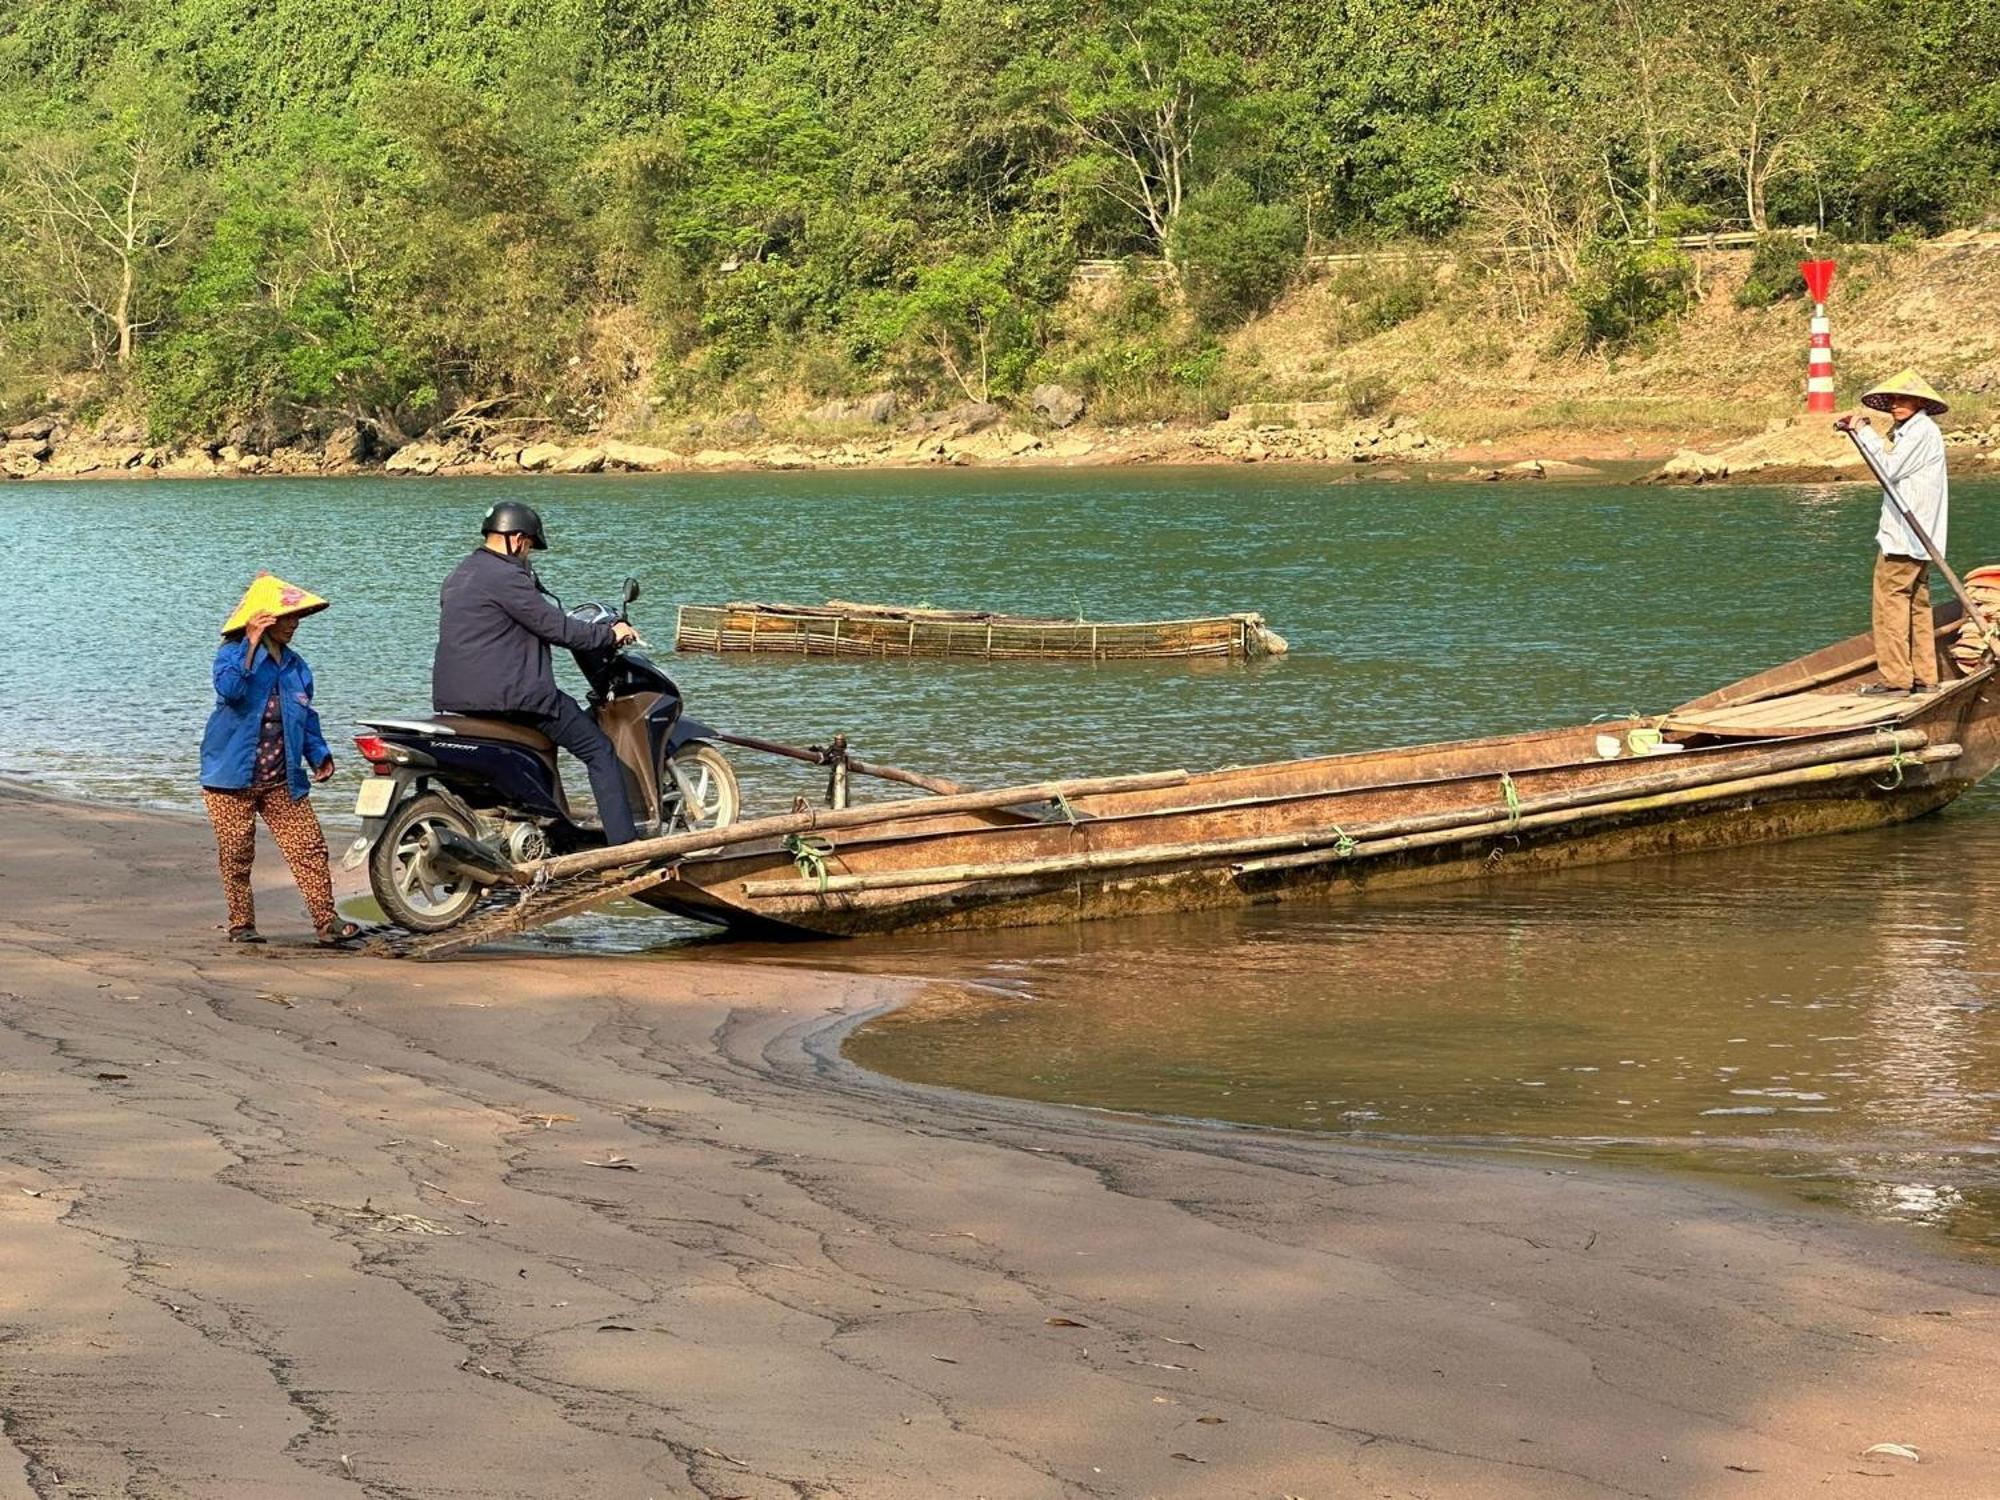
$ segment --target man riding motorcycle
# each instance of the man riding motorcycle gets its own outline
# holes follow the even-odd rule
[[[602,649],[636,640],[636,632],[626,622],[586,622],[570,617],[542,587],[527,558],[531,551],[548,549],[541,517],[530,505],[505,500],[489,508],[482,525],[483,544],[458,565],[442,586],[439,634],[433,669],[433,707],[437,712],[509,718],[532,726],[580,759],[586,767],[607,844],[621,844],[639,837],[612,742],[577,702],[557,687],[552,668],[551,646],[575,650]]]

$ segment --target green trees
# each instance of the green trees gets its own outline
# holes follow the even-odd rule
[[[779,390],[817,398],[894,382],[916,401],[1007,397],[1046,377],[1084,382],[1102,410],[1216,401],[1228,378],[1220,334],[1282,293],[1308,250],[1337,240],[1458,236],[1509,284],[1571,298],[1579,344],[1610,348],[1673,316],[1692,286],[1661,241],[1685,228],[1821,224],[1858,239],[1974,221],[1992,209],[2000,176],[2000,0],[1895,0],[1885,12],[1808,0],[1774,11],[1739,0],[648,0],[189,0],[170,7],[41,0],[0,24],[0,404],[61,386],[142,412],[161,439],[217,432],[246,419],[311,429],[352,421],[401,442],[476,401],[579,425],[646,406],[721,407]],[[1139,277],[1114,311],[1068,300],[1078,258],[1164,259],[1164,285]]]

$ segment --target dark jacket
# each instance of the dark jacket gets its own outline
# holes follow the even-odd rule
[[[278,692],[284,736],[287,788],[293,800],[306,796],[310,786],[304,767],[319,768],[331,756],[313,701],[314,678],[304,658],[287,647],[277,659],[260,646],[251,658],[243,638],[224,640],[214,659],[211,673],[216,699],[204,733],[201,749],[201,785],[214,790],[244,790],[251,786],[265,705],[274,689]]]
[[[551,645],[575,649],[600,649],[613,644],[612,627],[607,623],[583,623],[567,616],[524,562],[481,547],[460,564],[442,585],[439,636],[433,666],[433,707],[438,712],[554,714],[563,700],[552,670]]]

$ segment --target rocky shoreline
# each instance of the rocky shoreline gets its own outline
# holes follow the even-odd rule
[[[1633,477],[1593,461],[1604,439],[1580,434],[1537,442],[1447,444],[1407,414],[1355,418],[1335,402],[1256,403],[1211,424],[1081,425],[1082,402],[1059,388],[1041,388],[1028,416],[982,401],[903,416],[892,393],[825,404],[774,432],[749,410],[640,441],[597,433],[530,432],[473,418],[401,443],[349,424],[321,438],[242,425],[218,439],[181,446],[147,445],[136,427],[111,421],[89,430],[52,413],[13,425],[0,446],[0,478],[31,480],[383,475],[390,477],[561,475],[957,467],[1060,467],[1274,463],[1348,468],[1354,478],[1473,481],[1622,480]],[[1669,485],[1860,482],[1867,477],[1857,453],[1819,417],[1776,419],[1758,434],[1719,446],[1630,454],[1646,467],[1637,482]],[[1946,432],[1955,474],[2000,474],[2000,424]]]

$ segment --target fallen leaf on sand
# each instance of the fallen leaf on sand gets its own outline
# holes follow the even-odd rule
[[[1134,1359],[1127,1362],[1132,1364],[1177,1371],[1191,1371],[1192,1367],[1177,1363]]]
[[[344,1470],[351,1476],[353,1473],[353,1465],[349,1455],[342,1453],[339,1457],[339,1461]]]
[[[281,993],[269,991],[257,992],[256,998],[288,1008],[293,1008],[293,1001],[291,997]]]
[[[1728,1471],[1749,1474],[1762,1473],[1761,1469],[1753,1467],[1731,1463],[1724,1466]]]
[[[1204,1464],[1208,1462],[1185,1452],[1173,1452],[1169,1456],[1174,1459],[1197,1464]]]
[[[1087,1328],[1087,1324],[1061,1316],[1055,1316],[1045,1319],[1047,1326],[1075,1328]]]
[[[639,1331],[633,1326],[610,1323],[598,1327],[596,1331],[602,1333],[627,1333]]]
[[[126,1081],[129,1077],[128,1073],[112,1071],[101,1071],[96,1074],[96,1079],[108,1081]]]
[[[1194,1341],[1163,1336],[1165,1342],[1179,1346],[1192,1348],[1200,1352],[1207,1352],[1205,1348]]]
[[[638,1167],[622,1156],[610,1156],[603,1160],[584,1160],[583,1165],[604,1169],[637,1172]]]
[[[1195,1419],[1198,1424],[1205,1425],[1224,1425],[1227,1420],[1218,1416],[1204,1415]]]
[[[526,1123],[540,1124],[544,1128],[550,1128],[559,1123],[575,1123],[577,1117],[568,1114],[531,1112],[522,1114],[521,1119]]]
[[[954,1365],[960,1363],[956,1358],[933,1354],[929,1356],[935,1361]]]
[[[43,1190],[39,1190],[28,1188],[22,1188],[21,1191],[32,1198],[40,1198],[44,1196]]]
[[[1911,1462],[1921,1462],[1918,1450],[1907,1445],[1891,1442],[1881,1442],[1873,1445],[1863,1451],[1863,1456],[1880,1456],[1901,1458]]]
[[[703,1454],[740,1467],[749,1467],[745,1461],[729,1456],[711,1448],[703,1447],[699,1451]]]

